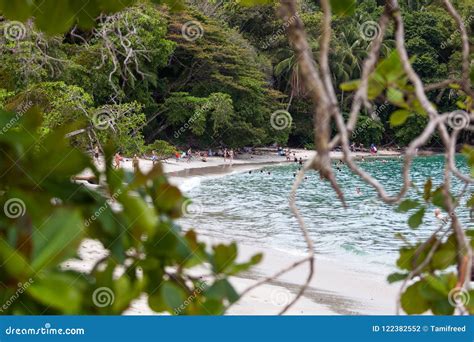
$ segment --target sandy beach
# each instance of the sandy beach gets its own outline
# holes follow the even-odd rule
[[[275,152],[268,150],[262,151],[261,154],[238,154],[231,164],[228,158],[225,162],[222,157],[208,157],[206,162],[194,157],[189,161],[181,158],[178,162],[175,158],[171,158],[161,161],[165,173],[170,177],[175,178],[185,178],[193,176],[208,176],[238,172],[242,172],[270,165],[284,164],[293,162],[293,151],[297,159],[301,159],[305,161],[313,157],[316,152],[312,150],[298,149],[292,150],[291,161],[287,161],[285,156],[280,156]],[[389,150],[380,150],[375,156],[367,152],[357,152],[353,153],[353,158],[374,158],[395,157],[400,155],[400,152]],[[140,169],[144,172],[149,171],[153,166],[152,160],[140,158]],[[133,170],[131,158],[125,157],[121,166],[125,169],[129,171]],[[342,159],[342,152],[330,152],[331,159],[335,160]]]
[[[373,314],[387,315],[395,313],[395,302],[398,286],[390,285],[385,281],[389,271],[380,274],[380,270],[362,269],[340,260],[333,260],[326,256],[316,255],[315,274],[305,294],[287,313],[291,315],[364,315]],[[189,178],[202,177],[209,178],[236,172],[241,172],[266,166],[289,163],[286,158],[273,153],[266,153],[262,155],[240,155],[234,160],[232,165],[221,158],[215,157],[208,158],[206,162],[196,159],[189,161],[172,159],[162,162],[166,174],[170,177],[170,181],[179,187],[183,187]],[[288,304],[299,290],[307,276],[308,264],[304,264],[277,279],[252,290],[237,303],[231,307],[227,314],[232,315],[275,315]],[[265,247],[246,246],[239,243],[239,257],[244,259],[258,252],[265,254],[263,262],[239,278],[235,277],[231,281],[240,293],[253,284],[279,271],[288,265],[304,257],[303,251],[297,255]],[[86,241],[80,249],[81,260],[70,261],[67,266],[86,272],[91,269],[94,262],[104,256],[105,251],[101,245],[95,241]],[[134,302],[132,306],[126,313],[132,315],[148,315],[155,314],[148,308],[146,297]],[[295,150],[296,157],[305,160],[313,156],[314,151]],[[145,172],[153,167],[150,160],[140,159],[140,169]],[[394,157],[400,154],[392,151],[380,151],[376,157]],[[210,236],[201,236],[202,239],[211,244],[222,242]],[[126,159],[121,166],[128,170],[132,170],[131,160]],[[369,157],[370,153],[356,153],[355,158]],[[339,152],[333,152],[330,156],[334,159],[342,158]]]

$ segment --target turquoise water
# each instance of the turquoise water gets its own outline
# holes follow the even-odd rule
[[[416,230],[410,229],[407,224],[407,214],[395,213],[394,207],[381,203],[372,189],[351,173],[345,165],[337,173],[338,182],[345,191],[348,208],[344,209],[327,183],[320,180],[316,173],[310,172],[299,189],[297,203],[304,217],[311,235],[315,243],[315,252],[332,257],[359,257],[380,263],[393,264],[398,248],[404,243],[395,237],[395,233],[403,233],[409,241],[428,236],[438,225],[433,213],[434,207],[427,212],[422,226]],[[185,220],[183,225],[197,227],[199,232],[223,239],[233,239],[239,242],[257,246],[273,247],[291,252],[304,252],[306,247],[297,224],[288,207],[288,197],[298,166],[293,163],[285,166],[269,167],[249,173],[238,173],[218,178],[203,180],[187,190],[186,194],[194,200],[199,210]],[[395,194],[401,186],[401,171],[403,159],[393,158],[384,163],[379,160],[369,160],[360,163],[361,167],[370,173],[382,183],[390,194]],[[414,183],[422,189],[426,178],[431,177],[435,186],[441,184],[444,160],[442,156],[418,157],[414,162],[411,173]],[[467,174],[468,170],[463,157],[459,156],[456,161],[459,168]],[[469,221],[467,211],[459,209],[461,220],[466,226]],[[453,188],[459,191],[462,184],[453,178]],[[357,193],[356,188],[360,188],[361,194]]]

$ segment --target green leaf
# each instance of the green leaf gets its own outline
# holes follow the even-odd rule
[[[424,193],[423,197],[426,202],[428,202],[430,199],[431,197],[432,181],[430,177],[425,183],[424,186]]]
[[[466,205],[469,209],[470,208],[474,207],[474,195],[473,193],[468,201],[467,201]]]
[[[22,254],[11,246],[3,239],[0,236],[0,263],[2,266],[2,273],[4,272],[13,277],[17,279],[24,279],[28,277],[32,272],[31,266],[28,263]]]
[[[213,262],[214,271],[217,273],[221,273],[225,272],[227,268],[232,267],[233,263],[237,256],[237,246],[234,242],[229,245],[220,244],[213,247],[214,253],[212,260]]]
[[[441,245],[434,254],[431,261],[431,265],[434,269],[441,270],[448,268],[448,267],[457,263],[457,242],[456,238],[453,233],[446,241],[446,242]]]
[[[398,110],[392,113],[390,117],[390,122],[391,126],[399,126],[405,123],[408,118],[410,115],[411,114],[410,111],[402,109],[403,110]]]
[[[78,209],[70,209],[60,208],[53,213],[51,217],[37,226],[32,235],[34,244],[31,265],[37,271],[50,266],[54,266],[61,262],[73,257],[79,244],[83,238],[84,232],[84,221]]]
[[[274,0],[240,0],[239,3],[240,5],[248,7],[253,6],[270,4]]]
[[[55,308],[65,314],[77,314],[80,310],[82,299],[81,289],[79,285],[80,282],[77,276],[72,274],[48,273],[42,277],[34,280],[33,284],[27,288],[27,293],[45,306]]]
[[[419,206],[419,202],[414,200],[406,199],[399,204],[397,211],[402,212],[406,212]]]
[[[354,14],[355,10],[356,10],[357,2],[356,0],[330,0],[330,3],[333,13],[337,15],[350,15]]]
[[[11,20],[15,20],[24,21],[30,17],[32,13],[32,2],[28,0],[17,0],[13,1],[9,0],[2,0],[0,3],[0,12]]]
[[[449,293],[449,289],[447,285],[447,278],[440,277],[432,275],[428,274],[430,275],[425,276],[424,279],[429,287],[436,291],[438,293],[443,297],[447,297]]]
[[[340,89],[344,91],[355,91],[359,88],[361,81],[359,80],[353,80],[351,81],[342,83],[340,86]]]
[[[388,283],[391,283],[389,284],[396,282],[406,279],[408,275],[407,273],[391,273],[387,278]]]
[[[170,281],[164,281],[157,292],[149,296],[148,302],[151,309],[157,312],[167,311],[171,313],[175,313],[176,311],[180,311],[180,309],[184,304],[187,297],[185,291],[180,287],[174,283]]]
[[[249,262],[238,264],[234,264],[226,270],[225,274],[229,275],[235,275],[242,272],[246,271],[256,264],[260,263],[263,258],[263,254],[259,253],[260,254],[253,255]]]
[[[222,279],[217,281],[210,287],[204,292],[205,297],[221,301],[226,298],[232,303],[236,302],[239,298],[238,294],[230,283],[226,279]]]
[[[444,316],[449,315],[453,315],[454,313],[455,307],[451,304],[447,298],[446,298],[441,299],[436,301],[433,301],[431,306],[431,310],[434,315],[442,315]]]
[[[424,298],[421,294],[421,289],[427,284],[422,281],[418,281],[407,288],[401,297],[401,305],[404,311],[408,314],[421,314],[425,312],[430,309],[430,305],[429,301]]]
[[[414,229],[419,227],[422,223],[423,219],[426,209],[423,207],[411,216],[408,221],[409,226]]]
[[[395,88],[389,88],[387,91],[387,98],[389,102],[400,107],[406,107],[406,102],[405,104],[404,96],[403,92]]]

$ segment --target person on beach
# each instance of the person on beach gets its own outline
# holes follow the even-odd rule
[[[192,150],[190,147],[187,152],[187,162],[189,163],[191,161],[192,157]]]
[[[139,170],[139,159],[137,154],[134,154],[134,156],[132,160],[132,165],[135,173],[137,173]]]
[[[99,146],[97,145],[95,145],[94,152],[94,156],[97,162],[99,159],[99,152],[100,154]]]
[[[180,157],[180,153],[177,151],[175,154],[176,162],[179,162]]]
[[[229,152],[230,165],[234,164],[233,163],[234,156],[234,152],[232,148]]]
[[[227,153],[227,148],[225,148],[223,153],[224,163],[228,162],[227,161],[227,155],[228,151]]]
[[[121,162],[123,161],[123,157],[121,156],[120,152],[117,152],[114,157],[115,167],[117,169],[119,169],[121,166]]]
[[[370,153],[373,155],[377,154],[378,151],[376,146],[374,145],[376,144],[371,144],[370,149]]]
[[[158,161],[158,157],[155,150],[152,151],[152,156],[151,161],[152,159],[152,165],[155,165]]]
[[[303,165],[303,161],[302,157],[300,157],[298,163],[300,164],[298,165]]]

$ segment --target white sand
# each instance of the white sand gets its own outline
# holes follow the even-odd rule
[[[385,280],[386,274],[377,274],[368,270],[364,271],[352,269],[349,265],[332,261],[322,256],[316,256],[315,273],[309,287],[303,296],[286,314],[293,315],[335,315],[339,314],[350,315],[389,315],[395,313],[395,300],[398,288],[392,285],[388,285]],[[227,314],[232,315],[276,315],[292,300],[307,276],[308,266],[304,264],[268,284],[263,285],[250,292],[230,308]],[[279,251],[239,245],[239,259],[243,261],[259,251],[265,255],[262,263],[239,277],[234,277],[230,280],[239,293],[261,279],[273,274],[302,257]],[[89,272],[96,261],[107,254],[101,244],[96,241],[87,240],[81,245],[79,253],[81,260],[72,260],[65,263],[65,267],[74,269],[84,272]],[[132,304],[125,314],[130,315],[151,315],[156,314],[148,307],[146,297],[143,296]],[[213,238],[200,238],[210,244],[219,242]],[[116,275],[121,275],[119,270]]]
[[[262,151],[260,155],[241,154],[237,155],[232,164],[228,158],[225,162],[222,157],[208,157],[206,163],[195,157],[190,161],[181,159],[177,162],[175,158],[171,158],[162,162],[165,173],[172,175],[170,176],[186,177],[187,174],[192,175],[199,174],[203,175],[227,173],[246,170],[272,164],[283,164],[288,163],[285,156],[279,156],[276,152]],[[380,158],[387,157],[395,157],[400,155],[399,152],[388,150],[379,150],[379,153],[375,156],[365,152],[357,152],[353,154],[353,158],[372,157]],[[294,149],[291,155],[291,162],[293,162],[293,152],[295,152],[296,157],[305,160],[312,158],[316,152],[312,150]],[[152,168],[152,164],[151,160],[145,159],[140,159],[140,168],[143,172],[147,172]],[[133,171],[131,158],[126,158],[122,164],[122,167],[129,171]],[[342,152],[330,152],[331,159],[342,159]]]

